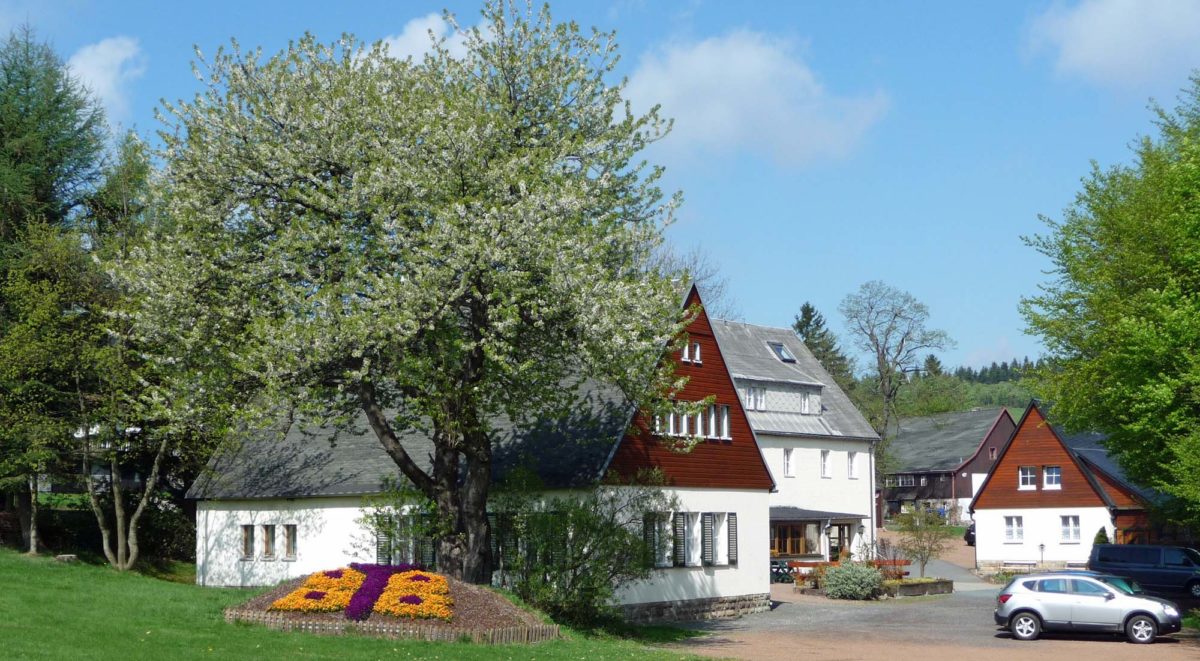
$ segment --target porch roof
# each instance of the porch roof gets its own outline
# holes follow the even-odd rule
[[[770,508],[769,517],[771,521],[827,520],[855,520],[868,518],[866,514],[857,514],[821,511],[788,506],[774,506]]]

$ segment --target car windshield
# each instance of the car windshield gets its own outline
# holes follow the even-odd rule
[[[1143,594],[1144,592],[1140,585],[1136,581],[1119,577],[1097,577],[1103,582],[1116,588],[1122,592],[1133,595],[1139,594]]]

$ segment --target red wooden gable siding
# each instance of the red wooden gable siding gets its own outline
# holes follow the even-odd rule
[[[630,430],[620,443],[610,464],[610,469],[625,478],[634,477],[642,469],[659,468],[670,486],[772,490],[774,484],[754,438],[734,385],[714,337],[707,314],[702,310],[687,328],[689,344],[697,342],[701,345],[701,365],[682,363],[680,352],[675,352],[664,358],[676,361],[676,373],[690,378],[677,398],[682,401],[698,401],[715,394],[715,405],[730,405],[730,433],[732,440],[702,440],[688,453],[674,452],[659,441],[645,415],[640,412],[636,415]],[[694,287],[685,304],[689,307],[702,303]]]
[[[1065,507],[1102,507],[1107,505],[1092,487],[1079,467],[1044,418],[1038,408],[1034,405],[1019,426],[1006,449],[1002,450],[996,464],[973,505],[973,509]],[[1061,490],[1044,490],[1042,470],[1044,466],[1061,466]],[[1020,466],[1034,466],[1037,470],[1037,488],[1029,490],[1018,490]]]
[[[1118,482],[1099,470],[1092,470],[1093,473],[1118,509],[1141,509],[1144,507],[1132,492]]]

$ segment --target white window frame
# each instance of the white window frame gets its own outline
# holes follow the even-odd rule
[[[721,405],[721,438],[727,440],[731,440],[730,415],[730,405]]]
[[[832,478],[831,461],[831,456],[830,458],[831,451],[826,449],[827,450],[821,450],[820,459],[820,476],[825,479]]]
[[[750,386],[747,388],[746,405],[747,410],[761,411],[765,411],[766,388],[759,386]]]
[[[685,522],[685,566],[691,567],[703,565],[703,546],[702,515],[698,512],[687,512]]]
[[[694,342],[691,344],[692,348],[692,363],[698,365],[702,364],[701,355],[701,347],[699,342]]]
[[[1043,489],[1050,490],[1061,490],[1062,486],[1061,482],[1062,474],[1062,469],[1060,465],[1043,466]],[[1051,471],[1054,471],[1055,480],[1051,482]]]
[[[807,389],[800,392],[801,402],[801,414],[810,414],[810,394]]]
[[[667,417],[668,424],[667,425],[667,436],[675,436],[677,432],[676,421],[676,415],[674,412],[670,412]]]
[[[785,477],[791,478],[795,477],[794,452],[794,448],[783,448],[783,472]]]
[[[679,413],[677,415],[679,422],[678,436],[688,436],[689,416],[685,413]]]
[[[1004,543],[1009,544],[1019,544],[1023,543],[1023,516],[1004,516],[1005,526],[1005,538]]]
[[[1080,517],[1077,515],[1060,515],[1061,533],[1061,543],[1066,544],[1080,544]]]
[[[729,566],[729,537],[727,524],[728,514],[725,512],[715,512],[713,515],[713,564],[717,566]]]
[[[916,485],[915,476],[910,474],[901,474],[897,476],[898,478],[898,486],[903,487],[912,487]]]
[[[694,426],[693,435],[699,437],[705,436],[704,423],[705,417],[703,411],[694,414],[693,418]]]
[[[928,484],[928,476],[924,475],[920,475],[919,482],[920,486],[927,486]]]
[[[654,559],[654,568],[668,568],[674,566],[674,533],[672,527],[673,516],[671,512],[662,512],[655,515]]]
[[[681,362],[688,363],[692,363],[691,354],[691,343],[689,342],[684,345],[681,351]]]
[[[294,561],[298,553],[298,528],[297,524],[283,524],[284,536],[283,559],[286,561]]]
[[[847,454],[847,475],[849,479],[858,479],[858,453],[855,451],[849,451]]]
[[[1038,482],[1037,477],[1037,466],[1019,466],[1018,471],[1018,490],[1036,490]]]
[[[717,405],[709,405],[708,412],[708,418],[709,416],[708,427],[706,437],[712,439],[719,438],[718,418],[717,409]]]

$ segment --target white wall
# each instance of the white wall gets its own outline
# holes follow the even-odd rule
[[[360,497],[281,500],[199,501],[197,509],[197,584],[212,586],[263,586],[356,562],[375,562],[374,536],[356,521],[362,516]],[[654,569],[651,579],[618,591],[618,599],[625,604],[769,593],[768,492],[707,489],[669,489],[667,494],[677,497],[680,512],[736,512],[738,520],[738,565],[732,566],[695,567]],[[255,524],[256,556],[262,554],[261,525],[276,524],[276,560],[241,560],[242,524]],[[297,558],[293,561],[283,561],[283,524],[297,524]]]
[[[977,509],[974,515],[976,526],[976,555],[978,563],[1014,561],[1086,562],[1090,554],[1094,537],[1101,526],[1106,529],[1111,540],[1114,533],[1110,512],[1104,507],[1081,507],[1076,508],[986,509]],[[1078,543],[1062,542],[1060,516],[1080,516],[1080,538]],[[1023,542],[1005,542],[1005,516],[1023,516]],[[1039,549],[1039,544],[1045,544],[1044,553]]]
[[[651,578],[619,590],[617,596],[621,603],[628,604],[761,594],[770,593],[770,569],[768,505],[768,493],[764,491],[753,492],[719,489],[679,489],[666,490],[678,499],[679,512],[736,512],[738,521],[738,562],[737,566],[680,567],[658,568],[652,570]]]
[[[362,501],[357,497],[308,498],[285,500],[201,501],[197,503],[197,530],[196,534],[197,584],[211,586],[263,586],[356,562],[374,562],[374,537],[356,521],[361,515]],[[276,524],[276,560],[267,560],[260,557],[263,546],[261,525]],[[255,524],[255,559],[241,560],[242,528],[244,524]],[[297,552],[295,560],[284,560],[284,524],[297,524]]]

